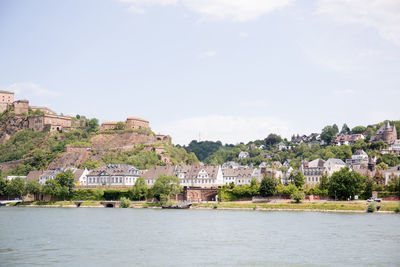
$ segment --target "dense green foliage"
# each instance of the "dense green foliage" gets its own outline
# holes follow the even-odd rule
[[[6,190],[7,194],[13,196],[17,196],[20,198],[26,194],[25,180],[19,177],[12,179],[9,183],[6,188]]]
[[[348,167],[344,167],[340,171],[333,173],[329,180],[328,184],[328,188],[329,196],[333,198],[337,197],[336,198],[340,200],[353,199],[355,195],[361,195],[365,188],[365,184],[366,178],[360,174],[356,172],[352,172]]]
[[[214,153],[223,146],[221,142],[219,141],[215,142],[211,141],[206,141],[198,142],[194,140],[190,142],[188,146],[184,146],[185,150],[189,153],[193,152],[197,157],[200,161],[203,161],[212,154]]]
[[[146,184],[146,182],[144,178],[141,177],[137,179],[133,188],[133,198],[139,200],[145,200],[147,196],[148,192],[148,188]]]
[[[176,176],[172,176],[160,175],[156,180],[152,188],[152,192],[157,199],[162,201],[165,202],[169,200],[170,200],[171,196],[179,193],[180,192],[180,188],[179,186],[180,182],[178,178]]]
[[[376,204],[374,203],[372,203],[368,205],[367,208],[367,212],[372,213],[376,211]]]
[[[261,182],[259,190],[260,195],[264,197],[271,196],[272,196],[275,194],[277,185],[278,183],[274,178],[266,177],[264,177],[261,181]]]
[[[296,203],[300,203],[303,199],[304,201],[305,196],[304,192],[300,191],[297,191],[293,192],[290,196],[290,197],[293,201],[294,199]]]
[[[120,202],[120,208],[129,208],[131,204],[131,202],[128,198],[124,197],[121,197]]]

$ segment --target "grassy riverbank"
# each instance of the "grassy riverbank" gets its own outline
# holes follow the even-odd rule
[[[366,201],[335,201],[318,201],[297,203],[293,203],[289,201],[279,201],[277,202],[262,203],[240,202],[224,202],[216,204],[217,203],[195,203],[194,206],[196,208],[225,208],[238,209],[242,208],[249,209],[258,209],[297,210],[303,210],[324,211],[328,210],[337,211],[366,211],[368,204]],[[381,211],[395,211],[396,206],[400,203],[396,201],[385,201],[377,204],[381,206]]]
[[[288,201],[281,200],[279,201],[273,201],[265,203],[240,202],[205,203],[193,203],[192,209],[221,209],[270,210],[282,211],[287,210],[312,211],[324,211],[363,212],[367,210],[368,202],[364,201],[305,201],[301,203],[295,203]],[[15,204],[10,204],[10,206],[33,207],[76,207],[75,203],[71,201],[48,201],[46,202],[34,201]],[[399,204],[400,202],[396,201],[384,201],[376,204],[380,206],[380,211],[389,212],[394,212]],[[161,203],[132,202],[130,208],[161,208]],[[102,202],[100,201],[85,201],[81,203],[80,207],[103,207]]]

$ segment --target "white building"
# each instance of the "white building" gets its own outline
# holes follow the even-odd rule
[[[389,169],[383,172],[383,174],[385,178],[385,185],[387,185],[392,178],[396,177],[400,177],[400,166],[396,166],[396,167],[389,168]]]
[[[229,168],[233,169],[237,169],[241,167],[240,166],[237,162],[233,161],[228,161],[230,162],[226,162],[222,164],[222,169],[227,169]]]
[[[235,185],[239,185],[250,184],[252,179],[257,177],[252,176],[254,175],[254,170],[252,169],[224,169],[223,172],[223,184],[228,185],[232,183],[232,181]]]
[[[282,142],[279,142],[277,146],[279,151],[286,150],[288,149],[288,146]]]
[[[87,174],[86,183],[83,185],[96,186],[103,186],[107,185],[118,186],[130,186],[134,185],[136,181],[142,174],[142,172],[133,166],[126,164],[111,164],[107,165],[103,165],[91,171]]]
[[[330,176],[335,172],[336,172],[345,167],[346,167],[346,165],[341,159],[331,158],[327,160],[324,165],[325,171],[328,176]]]
[[[239,159],[250,158],[249,153],[245,151],[241,151],[238,156]]]
[[[223,174],[221,166],[180,166],[155,166],[151,168],[143,174],[143,178],[146,180],[146,184],[151,186],[155,183],[157,178],[161,175],[174,176],[178,177],[181,186],[204,187],[204,188],[222,186],[223,184]]]
[[[303,162],[300,167],[300,171],[302,172],[305,178],[306,185],[316,186],[315,185],[321,182],[322,175],[326,174],[327,176],[331,176],[333,173],[338,171],[347,165],[340,159],[331,158],[326,161],[320,159],[316,159],[310,162]]]
[[[77,182],[78,184],[85,179],[86,179],[86,175],[88,174],[88,170],[87,169],[83,170],[75,168],[54,168],[42,172],[42,173],[39,177],[39,182],[42,186],[43,185],[47,182],[46,181],[55,179],[58,173],[63,172],[64,172],[70,169],[72,172],[74,176],[75,182]]]
[[[358,150],[353,154],[351,159],[346,159],[346,164],[350,165],[361,164],[368,164],[368,155],[365,151],[361,150]]]
[[[24,179],[25,181],[27,176],[8,176],[3,179],[10,181],[11,181],[16,178],[19,178],[17,177]]]

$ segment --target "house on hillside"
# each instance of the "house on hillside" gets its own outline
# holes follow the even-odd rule
[[[238,156],[239,159],[251,158],[250,157],[249,153],[245,151],[241,151]]]
[[[357,140],[360,140],[365,139],[364,135],[360,134],[341,134],[337,136],[333,142],[334,144],[338,146],[343,145],[350,145],[354,144]]]
[[[363,150],[358,150],[354,153],[353,154],[351,159],[346,159],[346,164],[351,166],[352,165],[359,164],[363,164],[367,165],[368,163],[368,154]]]
[[[74,181],[78,184],[82,183],[86,178],[86,176],[89,172],[87,169],[83,170],[75,168],[53,168],[45,171],[40,171],[40,173],[38,176],[38,180],[41,185],[47,184],[46,183],[46,181],[50,180],[54,180],[59,173],[64,172],[70,169],[72,172],[74,176]],[[35,175],[33,172],[31,176]],[[29,173],[28,176],[29,178]]]
[[[279,151],[286,150],[288,149],[288,146],[282,142],[278,143],[277,147]]]
[[[382,125],[378,130],[376,134],[377,135],[372,136],[370,141],[372,142],[377,141],[384,141],[385,143],[392,144],[397,140],[397,133],[395,125],[391,126],[388,120],[386,123],[387,124]]]

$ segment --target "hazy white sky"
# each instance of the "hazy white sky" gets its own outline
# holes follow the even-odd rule
[[[394,0],[161,0],[79,0],[63,1],[41,0],[32,1],[16,0],[1,0],[0,8],[0,90],[14,90],[18,99],[29,99],[33,105],[46,105],[58,112],[72,115],[81,114],[104,121],[124,120],[128,116],[136,116],[148,119],[154,132],[172,135],[174,143],[184,144],[198,138],[233,143],[266,137],[271,131],[289,138],[292,134],[318,132],[327,124],[337,123],[340,127],[345,121],[351,127],[361,124],[371,124],[387,119],[400,119],[400,1]]]

